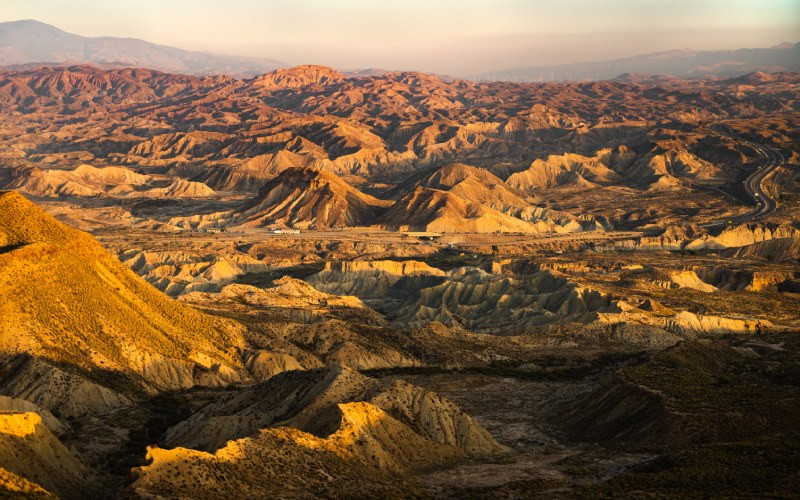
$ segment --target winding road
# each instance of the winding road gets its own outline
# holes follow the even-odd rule
[[[779,150],[767,145],[755,143],[738,138],[726,124],[716,124],[711,127],[718,132],[741,142],[757,152],[763,163],[760,167],[743,181],[744,189],[756,205],[749,213],[727,218],[721,221],[703,224],[703,227],[714,227],[728,224],[735,225],[744,223],[756,218],[772,214],[777,208],[777,202],[764,191],[763,182],[768,175],[784,164],[785,159]]]

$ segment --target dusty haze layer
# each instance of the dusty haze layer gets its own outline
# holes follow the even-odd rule
[[[800,10],[793,0],[769,0],[765,2],[704,0],[696,2],[614,0],[610,2],[502,0],[494,3],[408,0],[403,2],[378,4],[364,0],[347,0],[335,3],[310,0],[265,3],[234,0],[224,3],[199,0],[188,13],[183,3],[160,3],[154,0],[110,4],[96,0],[83,1],[80,5],[68,5],[56,0],[36,2],[9,2],[0,21],[35,19],[81,36],[104,37],[102,55],[107,62],[130,54],[116,49],[112,37],[122,37],[127,52],[139,49],[143,43],[133,44],[131,38],[202,52],[274,59],[290,64],[322,64],[345,70],[380,68],[469,76],[500,73],[505,68],[538,67],[604,61],[675,50],[711,51],[762,48],[800,40]],[[734,69],[738,61],[722,55],[721,69]],[[12,49],[10,56],[40,42],[42,38],[28,39],[25,47]],[[258,62],[241,58],[232,66],[229,58],[229,69]],[[151,58],[148,68],[176,70],[151,64],[160,60]],[[640,67],[629,67],[618,72],[643,72]],[[600,71],[595,67],[588,76],[596,78]],[[556,77],[569,78],[566,71]],[[49,59],[38,62],[63,62]]]

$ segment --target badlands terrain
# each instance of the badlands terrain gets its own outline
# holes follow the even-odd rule
[[[632,74],[609,81],[565,83],[479,83],[410,72],[345,74],[323,66],[301,66],[243,78],[162,73],[151,69],[62,66],[7,67],[0,79],[0,496],[55,498],[353,498],[700,497],[797,496],[800,434],[800,145],[800,75],[789,72],[709,79],[650,78]]]

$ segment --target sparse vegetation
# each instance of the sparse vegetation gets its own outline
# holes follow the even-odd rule
[[[800,492],[800,336],[800,267],[799,178],[800,76],[786,71],[709,79],[625,74],[611,81],[475,82],[408,71],[343,72],[313,64],[235,79],[192,64],[203,78],[136,68],[27,63],[3,69],[0,84],[0,186],[38,199],[39,208],[15,192],[0,192],[0,422],[19,421],[0,430],[0,496],[66,497],[251,498],[571,498],[796,497]],[[16,57],[16,44],[62,39],[59,33],[26,20],[13,29],[37,27],[36,36],[8,36],[0,57]],[[739,63],[695,67],[702,72],[738,71]],[[783,57],[798,52],[793,46],[768,50]],[[668,52],[647,64],[674,59]]]
[[[107,371],[142,376],[148,370],[154,369],[160,360],[154,359],[154,365],[145,367],[142,357],[153,356],[193,364],[189,357],[195,352],[204,353],[235,366],[235,349],[241,345],[241,333],[236,325],[206,315],[161,295],[111,256],[88,235],[66,228],[20,196],[12,193],[0,196],[1,213],[8,218],[0,219],[0,232],[25,245],[10,253],[0,254],[0,307],[4,312],[0,325],[3,330],[33,340],[39,348],[34,354],[60,366],[72,367],[92,377]],[[32,224],[25,232],[16,230],[21,219]],[[145,383],[161,384],[180,383],[166,380],[150,380]]]
[[[690,343],[656,355],[648,362],[623,369],[622,376],[663,397],[673,423],[662,458],[640,469],[596,485],[579,488],[575,493],[580,497],[625,496],[643,493],[656,496],[673,496],[689,490],[701,496],[731,496],[748,495],[792,496],[800,484],[792,471],[800,453],[800,435],[792,424],[800,419],[800,370],[797,363],[800,344],[793,334],[772,336],[757,341],[739,337]],[[748,356],[735,349],[747,349],[749,344],[762,351],[759,356]],[[771,346],[781,345],[777,351]]]

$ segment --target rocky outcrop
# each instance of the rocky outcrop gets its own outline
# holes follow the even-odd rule
[[[93,381],[83,376],[68,372],[40,360],[28,357],[23,355],[5,359],[4,369],[0,371],[0,393],[13,398],[28,401],[63,418],[74,418],[99,413],[103,413],[132,405],[132,400],[114,390]],[[49,419],[44,416],[46,423]]]
[[[537,272],[532,275],[516,277],[490,274],[476,268],[462,268],[450,272],[444,281],[409,292],[407,298],[397,309],[393,317],[394,324],[401,328],[418,327],[434,321],[449,325],[457,325],[476,332],[489,333],[523,333],[540,326],[552,323],[592,321],[598,311],[615,311],[616,307],[612,298],[606,295],[577,285],[546,271]]]
[[[128,168],[114,166],[99,168],[84,164],[79,166],[73,170],[61,170],[32,168],[18,170],[12,181],[0,186],[3,189],[12,189],[30,195],[42,197],[75,196],[92,196],[105,195],[115,189],[126,187],[128,191],[132,191],[135,186],[143,185],[150,180],[149,176],[136,173]]]
[[[49,411],[35,404],[28,400],[9,397],[0,395],[0,413],[36,413],[41,419],[44,424],[54,435],[58,436],[64,433],[68,429],[65,425]]]
[[[689,311],[674,311],[660,306],[662,310],[654,311],[638,308],[623,302],[619,302],[623,312],[610,314],[606,313],[599,313],[599,324],[609,324],[613,331],[619,331],[620,336],[626,336],[639,343],[650,343],[654,345],[670,345],[682,339],[691,339],[702,335],[717,334],[748,334],[763,333],[774,326],[770,321],[746,318],[720,316],[709,314],[696,314]]]
[[[265,384],[242,390],[230,398],[213,403],[167,432],[167,442],[172,446],[183,446],[212,451],[223,447],[226,441],[255,434],[260,429],[279,426],[290,426],[324,438],[336,433],[338,420],[328,420],[338,405],[359,402],[369,403],[409,426],[419,439],[450,446],[461,454],[481,456],[502,453],[506,450],[472,419],[450,402],[429,391],[400,382],[388,384],[366,377],[346,368],[337,367],[320,370],[285,372],[272,378]]]
[[[625,149],[614,153],[610,150],[600,150],[595,157],[587,157],[576,154],[566,153],[562,155],[551,155],[544,159],[534,160],[526,170],[512,174],[506,181],[509,186],[525,191],[534,191],[541,189],[565,185],[589,187],[621,181],[620,176],[605,163],[611,161],[614,165],[629,163],[635,154]]]
[[[678,312],[675,316],[666,319],[666,323],[665,328],[672,331],[683,332],[706,333],[717,334],[740,333],[755,333],[759,330],[764,331],[773,325],[767,320],[758,320],[731,318],[711,315],[699,315],[686,311]]]
[[[267,497],[304,497],[310,490],[321,496],[334,496],[344,491],[356,497],[391,497],[407,494],[410,486],[401,479],[412,473],[452,463],[464,457],[458,448],[435,443],[420,436],[403,423],[379,408],[364,402],[353,402],[331,406],[316,424],[331,430],[325,437],[287,427],[265,429],[252,436],[232,441],[212,454],[184,448],[165,450],[153,447],[147,452],[150,464],[136,470],[137,479],[131,488],[139,495],[155,495],[169,497],[178,495],[223,497],[232,495],[244,498]],[[203,477],[204,481],[184,481],[183,477]]]
[[[289,354],[274,352],[266,350],[248,350],[243,353],[243,361],[245,366],[255,380],[261,381],[265,381],[278,374],[286,371],[299,370],[303,370],[304,368],[295,357]]]
[[[261,189],[258,196],[243,205],[234,212],[234,217],[240,225],[262,225],[278,224],[301,228],[313,227],[320,228],[370,225],[387,203],[360,192],[333,174],[312,168],[294,168],[285,170]]]
[[[628,240],[615,243],[611,248],[636,248],[644,250],[681,250],[690,251],[738,249],[724,252],[729,256],[760,256],[765,258],[782,260],[791,259],[794,254],[795,241],[800,240],[800,229],[788,224],[762,224],[750,223],[726,228],[716,235],[709,233],[707,229],[693,225],[674,225],[649,230],[635,240]],[[768,250],[774,248],[774,253]]]
[[[483,205],[466,200],[447,191],[418,187],[398,200],[377,222],[384,226],[415,231],[423,231],[445,233],[537,233],[555,230],[552,221],[544,221],[528,222]]]
[[[257,87],[268,89],[277,89],[302,87],[308,85],[325,85],[340,82],[344,80],[345,76],[337,71],[329,67],[316,65],[301,65],[286,69],[279,69],[253,79],[250,84]]]
[[[695,272],[705,282],[721,290],[728,291],[738,291],[743,290],[759,292],[764,291],[781,291],[781,287],[790,286],[794,283],[800,282],[800,272],[785,269],[765,270],[761,271],[752,269],[742,268],[737,269],[725,266],[716,266],[714,267],[696,267]]]
[[[40,485],[44,489],[63,498],[78,498],[98,492],[89,471],[78,459],[73,452],[66,448],[51,432],[37,413],[23,412],[25,413],[0,413],[0,468]]]
[[[641,237],[638,242],[638,247],[644,250],[680,250],[689,242],[703,234],[703,232],[700,228],[693,226],[685,226],[672,225],[663,228],[655,234],[646,234]]]
[[[171,182],[168,186],[161,188],[152,188],[142,192],[135,193],[135,196],[162,198],[203,198],[215,196],[215,192],[205,184],[201,182],[196,182],[181,179]]]
[[[168,224],[187,229],[201,229],[211,227],[240,226],[266,226],[321,229],[371,225],[390,203],[360,192],[332,173],[309,167],[286,169],[261,187],[259,194],[232,211],[170,219]]]
[[[358,261],[326,262],[324,270],[306,279],[317,289],[324,292],[339,295],[355,295],[363,299],[376,298],[384,298],[391,295],[390,289],[404,278],[411,277],[441,277],[445,275],[443,271],[418,261],[400,261],[383,260],[379,261]]]
[[[286,276],[273,282],[274,287],[262,289],[247,285],[234,284],[225,286],[219,293],[194,292],[181,297],[182,301],[204,306],[235,308],[242,306],[263,311],[269,311],[277,316],[282,316],[291,321],[299,323],[312,323],[324,321],[326,317],[337,311],[344,310],[357,310],[358,314],[364,317],[370,317],[373,323],[382,323],[380,317],[367,309],[359,298],[352,296],[342,296],[330,294],[319,291],[309,284],[303,281]]]
[[[670,273],[670,281],[681,288],[690,288],[704,292],[712,292],[717,291],[717,287],[709,284],[700,278],[695,271],[687,270],[675,271]]]
[[[787,238],[780,238],[759,242],[729,250],[724,251],[724,255],[730,257],[761,258],[769,260],[782,261],[795,261],[800,259],[800,237],[789,237]]]
[[[707,236],[699,238],[687,243],[685,249],[717,249],[741,247],[775,239],[794,238],[800,238],[800,230],[792,226],[786,225],[756,224],[744,224],[723,230],[718,236]]]
[[[230,253],[210,254],[191,254],[179,252],[152,252],[126,249],[120,256],[124,263],[155,287],[170,296],[178,296],[195,292],[218,292],[228,283],[240,276],[249,273],[267,272],[272,266],[246,255]]]
[[[231,298],[261,307],[312,309],[326,307],[363,308],[364,304],[356,297],[335,295],[319,291],[304,281],[285,276],[274,281],[271,288],[261,289],[246,285],[227,285],[214,299]],[[191,301],[193,297],[186,297],[186,300]]]

